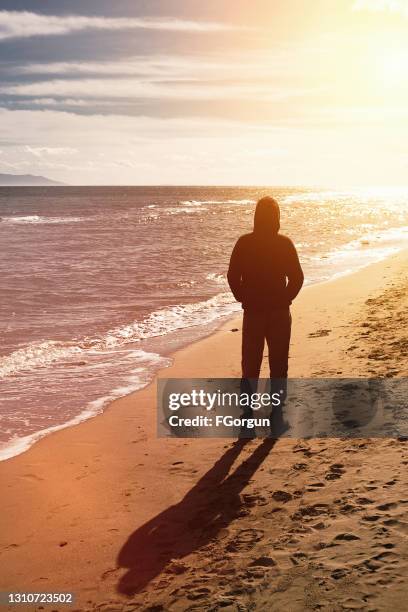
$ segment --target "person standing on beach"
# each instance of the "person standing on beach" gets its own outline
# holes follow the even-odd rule
[[[291,327],[290,305],[301,289],[304,277],[296,249],[290,238],[279,233],[280,227],[280,209],[276,200],[271,197],[264,197],[258,201],[255,212],[253,232],[241,236],[235,245],[231,256],[228,273],[228,282],[235,299],[241,303],[244,311],[242,338],[242,379],[259,379],[265,341],[269,350],[270,379],[286,379],[288,374],[288,362]]]

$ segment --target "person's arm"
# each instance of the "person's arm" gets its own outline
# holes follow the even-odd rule
[[[288,281],[286,289],[287,296],[290,301],[294,300],[300,291],[302,287],[304,280],[304,276],[296,249],[292,241],[289,241],[289,250],[287,264],[288,262],[287,271],[287,277]]]
[[[242,273],[241,244],[239,239],[234,247],[231,255],[227,277],[230,288],[235,298],[238,302],[242,302]]]

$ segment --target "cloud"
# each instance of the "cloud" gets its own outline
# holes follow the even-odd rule
[[[238,75],[245,69],[265,74],[265,68],[260,61],[249,62],[243,55],[228,60],[224,57],[214,57],[210,58],[202,57],[168,56],[139,56],[124,60],[105,62],[55,62],[35,64],[28,64],[10,67],[9,72],[14,75],[54,75],[63,76],[96,75],[132,76],[147,77],[151,80],[156,79],[172,80],[177,79],[198,79],[213,76],[231,76],[231,70]],[[280,63],[276,62],[276,70]],[[281,66],[281,70],[284,70],[285,66]]]
[[[100,115],[84,116],[66,112],[21,110],[15,111],[0,108],[0,131],[4,152],[0,160],[0,173],[1,168],[40,174],[51,172],[51,177],[72,184],[95,184],[176,183],[188,180],[199,183],[203,181],[205,172],[217,171],[220,158],[229,159],[231,142],[242,143],[244,152],[253,148],[247,140],[257,141],[261,133],[263,139],[268,131],[262,124],[246,126],[237,121],[198,117],[194,119],[181,118],[171,119],[114,115]],[[50,155],[48,151],[78,150],[75,155],[65,156]],[[185,156],[185,162],[180,162],[181,156]],[[234,144],[233,150],[241,148]]]
[[[198,136],[203,137],[217,136],[221,130],[235,133],[244,128],[239,121],[218,120],[210,117],[184,118],[175,118],[169,119],[138,116],[132,117],[112,114],[107,116],[102,114],[89,116],[79,115],[70,112],[49,110],[11,110],[0,107],[0,132],[2,141],[24,147],[30,142],[30,147],[49,147],[53,148],[66,147],[80,150],[85,146],[101,146],[101,151],[106,151],[106,145],[122,148],[128,145],[142,142],[147,139],[180,137],[187,138]]]
[[[32,147],[27,144],[24,148],[26,152],[31,154],[37,157],[41,158],[45,156],[60,156],[73,155],[79,151],[75,148],[69,147]]]
[[[208,113],[226,115],[224,102],[231,101],[235,104],[234,113],[248,101],[266,105],[270,102],[313,97],[327,84],[308,78],[307,72],[298,60],[299,56],[306,58],[307,66],[313,66],[322,53],[321,47],[303,43],[289,46],[277,44],[267,50],[259,49],[245,51],[236,49],[224,54],[207,52],[202,54],[137,55],[109,61],[84,61],[31,63],[19,65],[11,63],[3,67],[7,77],[0,85],[0,93],[3,97],[3,104],[12,107],[36,108],[40,107],[73,109],[79,112],[98,113],[105,108],[115,112],[145,114],[147,101],[155,101],[150,111],[154,114],[163,114],[163,109],[168,114],[197,114],[207,101],[214,102]],[[171,106],[164,107],[165,102],[171,102]]]
[[[299,76],[300,69],[295,60],[301,54],[314,60],[317,52],[304,45],[288,49],[277,45],[267,52],[236,52],[220,55],[211,54],[201,55],[141,55],[113,61],[52,62],[32,63],[17,65],[13,64],[2,68],[15,80],[17,76],[27,82],[30,77],[56,78],[87,77],[135,77],[153,82],[190,81],[239,81],[259,79],[270,79],[274,77],[283,77],[287,78],[291,75]]]
[[[93,103],[89,100],[85,100],[68,98],[59,98],[59,99],[48,97],[43,97],[41,98],[30,98],[28,102],[26,99],[18,100],[13,100],[13,105],[36,106],[48,106],[59,107],[63,106],[78,107],[84,107],[88,106]]]
[[[0,11],[0,40],[19,38],[27,38],[35,36],[55,36],[88,30],[122,30],[143,29],[165,31],[202,33],[221,32],[230,30],[241,29],[237,26],[212,22],[205,22],[166,18],[155,19],[143,17],[139,18],[124,18],[96,17],[75,15],[59,16],[45,15],[24,11]]]
[[[408,16],[408,4],[407,0],[355,0],[352,9],[356,11],[387,12],[400,14]]]
[[[124,60],[105,62],[107,61],[83,62],[56,62],[29,64],[11,68],[13,73],[32,75],[70,75],[74,74],[117,75],[138,75],[159,76],[168,78],[176,75],[181,76],[189,75],[198,67],[209,70],[229,68],[230,64],[221,61],[221,65],[217,60],[208,61],[200,59],[188,58],[181,56],[141,56]]]
[[[126,99],[130,100],[141,99],[204,100],[224,100],[228,99],[243,100],[282,100],[295,97],[304,96],[310,93],[316,93],[316,88],[304,88],[296,86],[288,87],[277,86],[273,83],[258,81],[260,82],[204,83],[197,82],[172,84],[148,82],[137,79],[107,79],[74,79],[64,80],[58,79],[0,87],[0,93],[15,96],[32,96],[37,98],[41,96],[52,97],[58,96],[87,98],[95,100],[100,99]]]
[[[0,171],[22,171],[26,173],[46,175],[69,184],[107,185],[186,184],[262,185],[281,184],[371,184],[374,175],[381,184],[406,184],[406,160],[401,161],[401,143],[406,141],[405,123],[398,120],[392,125],[386,122],[359,124],[357,140],[355,124],[342,119],[319,125],[314,122],[307,124],[263,122],[258,118],[249,123],[229,119],[219,120],[210,117],[174,118],[133,117],[121,115],[96,115],[88,116],[48,110],[8,110],[0,108],[0,145],[4,153],[0,157]],[[31,149],[75,149],[79,152],[71,156],[34,155],[26,149],[28,142]],[[313,155],[309,154],[313,143]]]

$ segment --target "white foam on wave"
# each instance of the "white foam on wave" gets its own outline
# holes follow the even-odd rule
[[[1,220],[3,223],[12,224],[51,224],[70,223],[74,223],[82,221],[83,219],[79,217],[48,217],[36,215],[30,215],[26,216],[10,216],[2,217]]]
[[[235,302],[229,292],[224,292],[204,301],[175,305],[154,311],[144,319],[135,321],[127,325],[111,329],[104,335],[97,337],[88,337],[76,343],[64,342],[49,340],[41,342],[34,342],[5,356],[0,359],[0,378],[4,378],[66,361],[68,365],[72,365],[72,359],[81,362],[88,355],[110,353],[130,343],[168,334],[181,329],[208,324],[239,309],[240,305]]]
[[[334,200],[338,201],[343,200],[347,200],[351,198],[352,194],[346,191],[320,191],[316,192],[297,193],[292,195],[285,196],[281,200],[281,204],[312,203],[319,203],[319,204]]]
[[[164,212],[169,215],[190,214],[195,214],[200,213],[207,210],[206,208],[200,207],[184,206],[182,207],[168,207],[164,209]]]
[[[206,277],[207,280],[214,282],[220,285],[227,286],[227,280],[225,276],[225,275],[218,273],[208,273]]]
[[[33,342],[24,347],[13,352],[9,355],[4,356],[0,360],[0,378],[5,378],[16,374],[20,372],[32,370],[33,368],[44,367],[61,360],[68,359],[80,355],[83,351],[80,346],[51,340],[40,342]]]
[[[225,292],[203,301],[177,305],[157,310],[141,321],[137,321],[125,326],[111,330],[104,340],[109,347],[119,346],[125,342],[133,342],[164,335],[187,328],[206,325],[223,316],[231,314],[240,308],[240,304],[236,303],[229,292]]]
[[[401,250],[406,246],[408,237],[408,226],[404,226],[381,231],[377,231],[369,232],[325,254],[320,254],[310,257],[310,260],[317,261],[324,260],[325,268],[331,271],[327,278],[334,278],[340,275],[346,275],[373,263],[380,261],[388,256]],[[348,266],[340,271],[333,272],[333,267],[343,267]]]
[[[168,214],[175,215],[183,213],[192,214],[202,212],[208,210],[205,206],[212,205],[218,205],[222,204],[227,205],[245,205],[254,204],[256,200],[248,199],[226,199],[224,200],[188,200],[180,201],[177,207],[168,207],[163,210]]]
[[[50,340],[42,342],[32,343],[0,359],[0,377],[6,377],[73,358],[83,358],[88,351],[109,352],[130,343],[168,334],[182,329],[209,324],[223,316],[231,314],[239,309],[240,305],[235,302],[229,292],[224,292],[206,300],[167,307],[154,311],[144,319],[110,330],[103,336],[86,338],[81,342],[73,344]],[[310,256],[309,261],[324,264],[327,274],[318,273],[321,281],[350,273],[370,264],[381,260],[404,247],[408,237],[408,226],[369,232],[331,251]],[[221,286],[227,284],[223,274],[209,273],[205,278]]]
[[[190,200],[180,201],[180,206],[199,206],[215,204],[235,204],[239,205],[246,204],[254,204],[256,201],[252,199],[226,199],[222,200]]]
[[[96,399],[89,402],[84,410],[69,420],[63,423],[57,424],[25,436],[15,436],[10,440],[4,443],[0,444],[0,462],[22,453],[29,449],[35,443],[46,436],[54,432],[76,425],[101,413],[106,406],[115,400],[146,387],[152,380],[155,372],[159,369],[171,365],[172,360],[164,357],[156,353],[149,353],[140,349],[130,351],[132,358],[139,364],[129,374],[125,376],[121,385],[116,387],[102,397]]]
[[[239,309],[240,305],[235,302],[229,291],[216,295],[206,300],[171,306],[154,311],[144,319],[134,321],[126,325],[108,330],[106,334],[98,337],[88,337],[79,342],[73,343],[50,340],[39,342],[33,342],[0,359],[0,378],[16,375],[20,372],[46,367],[54,363],[75,359],[80,360],[95,351],[101,354],[104,350],[108,353],[129,343],[165,335],[182,329],[209,324],[223,316],[231,314]],[[324,281],[340,274],[346,274],[378,261],[406,246],[408,235],[408,226],[380,231],[369,232],[331,251],[310,256],[308,261],[322,263],[327,273],[319,272],[320,281]],[[210,273],[205,278],[221,286],[226,286],[226,279],[222,274]],[[320,282],[317,278],[312,282]]]

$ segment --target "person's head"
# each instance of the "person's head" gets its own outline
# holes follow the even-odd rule
[[[269,196],[261,198],[257,203],[254,218],[254,232],[264,235],[274,234],[278,233],[280,226],[280,210],[278,202],[273,198]]]

